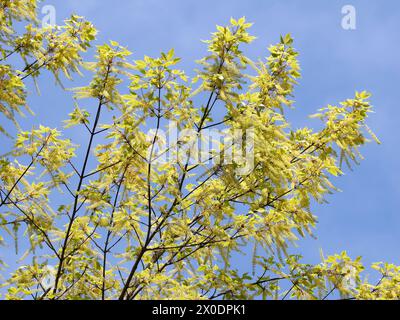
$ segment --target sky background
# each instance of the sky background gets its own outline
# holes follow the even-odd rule
[[[268,46],[279,41],[279,36],[290,32],[295,40],[295,47],[299,52],[302,75],[295,93],[295,109],[286,112],[294,128],[320,125],[317,120],[306,117],[327,104],[336,104],[347,98],[351,98],[356,90],[367,90],[373,93],[372,101],[376,112],[369,117],[368,124],[381,140],[383,145],[368,144],[361,150],[366,159],[352,171],[346,170],[346,175],[334,180],[342,192],[327,196],[329,204],[314,206],[314,212],[320,220],[315,233],[316,239],[309,238],[299,242],[300,249],[296,250],[305,256],[304,262],[316,263],[320,261],[319,252],[321,247],[326,255],[346,250],[352,258],[361,255],[367,264],[377,261],[384,261],[400,264],[399,248],[400,237],[399,228],[400,224],[399,205],[400,180],[398,139],[400,110],[398,103],[400,76],[399,52],[400,48],[400,1],[360,1],[262,0],[234,1],[216,0],[190,1],[120,0],[106,1],[83,0],[43,1],[56,7],[58,25],[73,12],[93,22],[99,31],[98,44],[112,39],[128,47],[133,53],[132,59],[140,59],[144,55],[157,56],[160,52],[174,48],[177,56],[182,57],[181,68],[191,75],[196,67],[195,61],[204,55],[207,47],[199,40],[208,39],[216,24],[227,24],[230,17],[246,16],[247,20],[255,23],[250,32],[258,38],[244,50],[251,59],[266,58]],[[28,129],[34,122],[54,127],[61,127],[62,121],[73,108],[72,99],[65,99],[65,93],[59,88],[55,88],[51,77],[43,76],[38,80],[42,96],[31,95],[30,104],[36,115],[21,122]],[[355,6],[357,19],[356,30],[345,30],[341,27],[342,7],[348,4]],[[84,82],[79,80],[74,83],[64,83],[67,88]],[[80,142],[79,133],[75,133],[74,141]]]

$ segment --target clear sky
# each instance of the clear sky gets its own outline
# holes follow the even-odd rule
[[[133,58],[141,58],[145,55],[155,56],[174,47],[176,54],[182,58],[181,68],[191,75],[196,67],[195,60],[201,58],[206,48],[200,39],[207,39],[217,24],[225,24],[232,17],[246,16],[247,20],[254,22],[251,32],[259,38],[244,51],[252,59],[266,57],[268,44],[278,42],[280,34],[291,33],[295,40],[295,47],[299,51],[302,70],[302,78],[296,90],[295,109],[286,113],[294,127],[319,125],[318,121],[306,117],[328,103],[335,104],[353,95],[356,90],[367,90],[373,93],[372,100],[376,113],[372,114],[368,123],[382,141],[382,145],[369,144],[361,150],[366,159],[352,171],[346,170],[345,176],[335,179],[336,185],[343,191],[327,197],[329,204],[314,206],[314,212],[320,219],[315,233],[316,239],[310,238],[299,243],[303,247],[299,250],[305,257],[305,262],[318,262],[320,247],[326,255],[346,250],[352,258],[361,255],[364,262],[385,261],[399,264],[400,220],[399,209],[400,179],[398,146],[400,109],[398,102],[400,79],[400,2],[393,0],[346,1],[288,0],[249,0],[245,1],[219,0],[187,1],[125,0],[100,1],[90,0],[43,1],[56,7],[57,24],[73,12],[92,21],[99,30],[98,44],[113,39],[128,47],[133,53]],[[61,89],[55,87],[51,78],[44,76],[39,79],[42,96],[30,98],[32,108],[36,114],[36,118],[29,117],[22,123],[26,128],[41,121],[44,125],[61,127],[61,122],[73,108],[72,99],[66,99]],[[341,8],[348,4],[356,8],[356,30],[344,30],[341,25],[342,15]],[[75,83],[64,83],[67,88],[84,82],[79,80]]]

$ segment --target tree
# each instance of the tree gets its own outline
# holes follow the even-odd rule
[[[371,109],[368,92],[361,92],[337,106],[322,108],[315,116],[324,122],[324,128],[316,132],[308,128],[292,130],[286,120],[283,110],[293,104],[292,95],[300,70],[291,35],[282,36],[279,43],[269,48],[270,55],[265,61],[253,62],[242,54],[241,47],[255,39],[247,32],[251,25],[244,18],[232,19],[227,27],[218,26],[208,43],[208,55],[200,61],[200,69],[191,81],[176,65],[179,61],[172,50],[156,58],[149,57],[129,63],[130,51],[115,42],[98,46],[95,62],[83,63],[80,54],[88,49],[96,33],[95,28],[81,17],[73,16],[61,27],[38,28],[35,15],[36,1],[2,1],[0,10],[1,26],[1,113],[17,125],[18,132],[13,149],[0,160],[0,210],[2,243],[17,242],[21,235],[30,246],[21,256],[26,265],[16,270],[5,282],[8,299],[155,299],[159,298],[212,299],[292,298],[313,299],[334,297],[337,292],[343,298],[371,299],[399,297],[399,267],[387,264],[372,265],[382,276],[378,284],[368,284],[361,274],[364,268],[359,258],[352,260],[344,253],[325,258],[318,266],[301,263],[301,256],[287,253],[290,244],[312,232],[317,220],[309,208],[312,201],[323,202],[326,194],[336,190],[330,178],[340,175],[342,161],[348,164],[357,163],[359,148],[367,142],[365,131],[378,141],[364,122]],[[64,130],[40,126],[28,131],[19,130],[16,115],[26,103],[25,78],[36,78],[46,69],[53,73],[59,83],[61,74],[69,77],[82,66],[94,75],[87,86],[75,89],[76,98],[95,107],[85,111],[77,101],[64,127],[81,126],[87,129],[87,143],[80,147],[62,134]],[[253,247],[251,260],[252,272],[242,273],[234,266],[234,254]],[[164,133],[166,123],[175,123],[181,133],[175,143],[166,143]],[[26,22],[26,32],[19,36],[12,27],[16,20]],[[199,151],[197,145],[204,139],[213,143],[214,148]],[[25,65],[21,70],[9,62],[17,54]],[[205,132],[231,137],[217,141],[221,136],[207,140]]]

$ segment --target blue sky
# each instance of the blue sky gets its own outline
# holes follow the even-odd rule
[[[326,255],[346,250],[353,257],[361,255],[364,262],[385,261],[399,264],[400,221],[399,208],[400,177],[398,139],[400,110],[397,104],[400,80],[399,40],[400,20],[400,1],[365,1],[259,0],[237,1],[216,0],[190,1],[120,0],[106,1],[83,0],[43,1],[56,7],[58,24],[72,12],[82,15],[93,22],[100,31],[98,43],[113,39],[128,47],[133,53],[133,59],[141,58],[144,54],[154,56],[171,48],[183,59],[180,65],[190,75],[196,67],[194,61],[202,57],[206,48],[200,39],[207,39],[217,24],[226,24],[230,17],[246,16],[247,20],[254,22],[251,32],[259,38],[244,51],[252,59],[266,57],[269,44],[277,42],[280,34],[291,33],[295,40],[295,47],[299,51],[302,70],[302,78],[296,90],[295,109],[286,112],[294,128],[319,125],[318,120],[312,120],[306,117],[328,103],[335,104],[353,95],[356,90],[367,90],[373,93],[372,100],[376,113],[371,115],[368,123],[382,141],[382,145],[369,144],[361,150],[366,159],[352,171],[346,170],[345,176],[335,179],[336,185],[343,191],[327,197],[330,204],[315,206],[314,213],[320,218],[315,234],[317,239],[304,239],[299,243],[306,262],[318,262],[320,247]],[[39,98],[33,94],[30,99],[36,118],[29,117],[23,121],[23,126],[29,128],[33,122],[60,127],[62,121],[72,109],[72,100],[65,99],[65,93],[59,88],[55,88],[51,77],[44,76],[38,81],[42,94]],[[356,30],[344,30],[341,26],[341,8],[348,3],[356,8],[357,20]],[[67,88],[85,82],[81,79],[73,83],[64,83]],[[80,139],[77,132],[75,138]]]

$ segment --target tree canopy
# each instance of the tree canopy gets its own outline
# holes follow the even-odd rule
[[[269,57],[253,62],[241,50],[255,39],[249,32],[250,24],[243,18],[230,20],[228,26],[218,26],[207,42],[208,54],[200,60],[194,77],[188,77],[178,66],[179,60],[173,50],[134,61],[128,49],[113,41],[96,47],[94,62],[84,62],[81,55],[91,47],[97,32],[93,25],[82,17],[73,15],[61,26],[40,27],[36,16],[37,0],[0,0],[0,131],[15,143],[12,150],[1,149],[0,168],[0,238],[2,246],[15,242],[17,255],[24,264],[3,281],[7,299],[230,299],[324,299],[335,297],[354,299],[394,299],[400,297],[400,267],[379,262],[371,266],[380,274],[378,283],[368,283],[360,257],[352,260],[346,252],[323,258],[319,265],[304,264],[300,254],[292,254],[291,246],[300,238],[311,235],[318,218],[310,211],[313,203],[323,203],[326,195],[336,191],[331,178],[342,174],[342,165],[351,166],[363,158],[358,149],[370,140],[379,141],[366,124],[367,116],[372,110],[369,93],[364,91],[338,104],[322,107],[313,117],[322,120],[323,128],[317,132],[310,128],[292,129],[285,116],[285,110],[294,104],[293,92],[300,75],[298,53],[289,34],[281,37],[278,43],[269,47]],[[19,115],[30,111],[27,101],[27,79],[37,80],[43,72],[51,72],[60,85],[63,78],[72,78],[82,67],[93,74],[85,87],[74,88],[76,103],[71,102],[70,116],[60,128],[49,128],[38,124],[28,131],[22,130],[17,123]],[[87,141],[80,145],[68,138],[64,129],[77,126],[86,127]],[[236,267],[235,254],[252,251],[241,259],[248,259],[249,272],[242,272]],[[181,134],[174,142],[165,141],[165,129],[172,122]],[[7,133],[2,124],[12,121],[18,131],[15,137]],[[209,134],[241,135],[238,139],[222,139],[217,135],[207,140]],[[26,252],[19,253],[18,244],[21,240],[29,244]],[[197,146],[204,140],[214,145],[205,151]],[[22,23],[25,27],[23,32],[16,31],[14,26]]]

